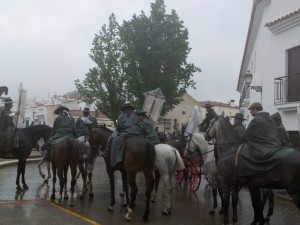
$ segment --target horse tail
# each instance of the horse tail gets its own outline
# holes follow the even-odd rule
[[[176,154],[177,164],[177,169],[184,169],[185,167],[184,163],[180,154],[178,150],[174,148],[175,154]]]
[[[67,140],[67,156],[68,162],[70,162],[72,157],[73,143],[73,141],[71,140]]]
[[[147,142],[147,147],[146,162],[147,163],[149,167],[154,167],[154,163],[156,156],[156,152],[153,144],[151,144],[148,140]]]

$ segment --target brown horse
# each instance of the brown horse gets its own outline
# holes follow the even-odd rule
[[[151,192],[153,188],[154,180],[153,176],[154,164],[153,165],[154,157],[151,161],[151,155],[150,151],[155,149],[149,149],[149,146],[145,137],[141,136],[131,136],[124,139],[123,161],[118,163],[115,167],[110,167],[110,159],[105,159],[107,173],[109,177],[110,181],[111,195],[111,202],[108,210],[112,210],[113,205],[115,204],[114,183],[114,178],[113,174],[115,170],[119,170],[122,174],[123,188],[126,196],[126,200],[129,204],[127,213],[124,218],[128,221],[132,220],[131,219],[131,215],[132,215],[135,204],[136,197],[138,190],[136,182],[136,176],[138,172],[142,171],[144,175],[146,183],[146,208],[143,217],[143,221],[148,221],[148,218],[150,211],[149,207]],[[99,145],[103,148],[105,148],[107,143],[108,137],[113,133],[109,129],[104,127],[95,128],[91,131],[90,138],[90,145],[93,150],[98,149]],[[128,188],[127,181],[129,184],[131,189],[130,196],[130,202],[128,196]]]
[[[13,154],[13,158],[18,160],[17,175],[16,180],[17,190],[22,190],[22,187],[20,185],[20,175],[22,180],[23,189],[28,189],[28,187],[25,181],[25,175],[26,161],[29,155],[31,154],[33,146],[37,144],[35,143],[42,137],[45,141],[49,138],[51,131],[52,128],[46,125],[33,125],[26,128],[19,128],[17,133],[19,141],[18,143],[18,147],[14,148],[12,147],[11,153]],[[0,158],[5,158],[5,154],[4,153],[0,151]]]
[[[74,190],[76,182],[76,178],[77,168],[79,160],[79,156],[80,146],[77,140],[73,139],[69,139],[61,142],[57,144],[54,151],[49,151],[50,147],[49,141],[44,144],[46,145],[42,147],[45,148],[50,152],[50,157],[52,165],[53,179],[52,177],[53,184],[51,200],[55,200],[55,193],[56,173],[58,177],[60,186],[59,196],[56,202],[59,206],[61,203],[62,195],[64,188],[67,184],[67,177],[68,169],[70,166],[71,174],[71,185],[70,189],[71,197],[69,205],[74,206],[75,205],[74,194]],[[65,195],[65,199],[69,198]]]
[[[300,209],[300,150],[296,150],[282,158],[281,162],[268,171],[260,174],[247,177],[246,185],[248,186],[254,211],[254,220],[250,225],[255,225],[258,223],[261,225],[266,223],[263,215],[263,205],[261,199],[260,190],[262,188],[286,189],[292,198],[296,206]],[[224,220],[224,224],[228,224],[228,213],[230,190],[232,190],[233,222],[237,222],[237,209],[238,191],[236,179],[236,174],[235,161],[237,152],[239,145],[239,141],[233,128],[229,123],[225,121],[224,117],[220,116],[221,117],[215,117],[211,122],[206,134],[206,140],[216,139],[217,150],[219,159],[217,165],[221,176],[224,194],[224,205],[225,209]]]

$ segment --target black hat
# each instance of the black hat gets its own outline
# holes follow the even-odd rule
[[[88,107],[84,107],[83,113],[84,112],[88,112],[89,114],[90,110]]]
[[[69,112],[69,108],[68,108],[64,106],[60,105],[55,109],[54,114],[59,115],[60,112],[64,110],[68,112]]]
[[[128,109],[134,110],[136,108],[129,102],[125,102],[125,104],[119,109],[123,111],[123,110]]]
[[[13,100],[9,97],[7,98],[5,98],[4,101],[5,104],[11,104],[16,102],[12,101]]]
[[[242,120],[247,120],[245,119],[244,119],[244,115],[241,113],[236,113],[235,116],[230,116],[233,118],[239,119]]]

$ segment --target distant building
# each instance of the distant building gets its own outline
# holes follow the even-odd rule
[[[182,97],[182,101],[177,105],[175,107],[172,111],[167,112],[165,116],[160,118],[156,126],[157,126],[159,131],[162,132],[174,133],[175,132],[181,132],[185,126],[189,119],[192,113],[195,106],[198,106],[200,111],[202,121],[205,117],[206,113],[206,109],[202,107],[208,101],[198,101],[191,96],[191,95],[186,92]],[[223,111],[225,114],[225,116],[231,116],[235,115],[235,113],[239,112],[239,107],[234,105],[236,101],[232,100],[228,103],[224,103],[220,102],[210,101],[215,111],[219,116]]]

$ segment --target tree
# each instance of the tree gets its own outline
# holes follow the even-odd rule
[[[115,122],[117,120],[120,110],[120,106],[124,104],[125,100],[133,98],[128,92],[127,83],[127,77],[124,70],[124,54],[122,50],[122,44],[119,33],[119,26],[113,13],[109,18],[109,23],[108,27],[104,24],[98,35],[96,33],[93,43],[90,56],[97,66],[91,69],[90,69],[82,83],[78,80],[75,80],[76,87],[84,101],[89,102],[95,101],[97,109],[103,113]]]
[[[90,69],[82,83],[78,80],[74,81],[77,89],[84,101],[95,101],[97,109],[114,121],[117,119],[120,108],[126,100],[130,101],[137,107],[142,108],[144,100],[144,93],[160,87],[166,98],[166,103],[164,106],[162,113],[170,110],[181,101],[181,97],[188,87],[195,87],[195,83],[192,79],[193,73],[201,71],[199,68],[187,62],[187,58],[190,51],[188,40],[188,32],[174,10],[170,14],[166,14],[164,0],[156,0],[156,2],[151,4],[152,9],[149,17],[142,11],[140,16],[134,15],[131,20],[123,22],[121,27],[117,22],[113,13],[109,18],[109,26],[103,25],[98,35],[95,36],[90,56],[92,60],[96,63],[96,67]]]
[[[164,0],[156,0],[156,2],[151,4],[151,13],[148,18],[143,11],[139,16],[134,15],[130,21],[124,21],[120,29],[121,38],[124,43],[124,53],[127,66],[125,70],[128,77],[128,90],[135,98],[137,106],[142,107],[144,99],[144,92],[160,87],[166,98],[166,102],[163,113],[170,110],[181,101],[181,97],[187,88],[191,87],[195,88],[195,83],[192,79],[193,73],[202,71],[199,68],[187,62],[187,58],[190,51],[188,40],[188,32],[174,10],[170,14],[166,14]]]

